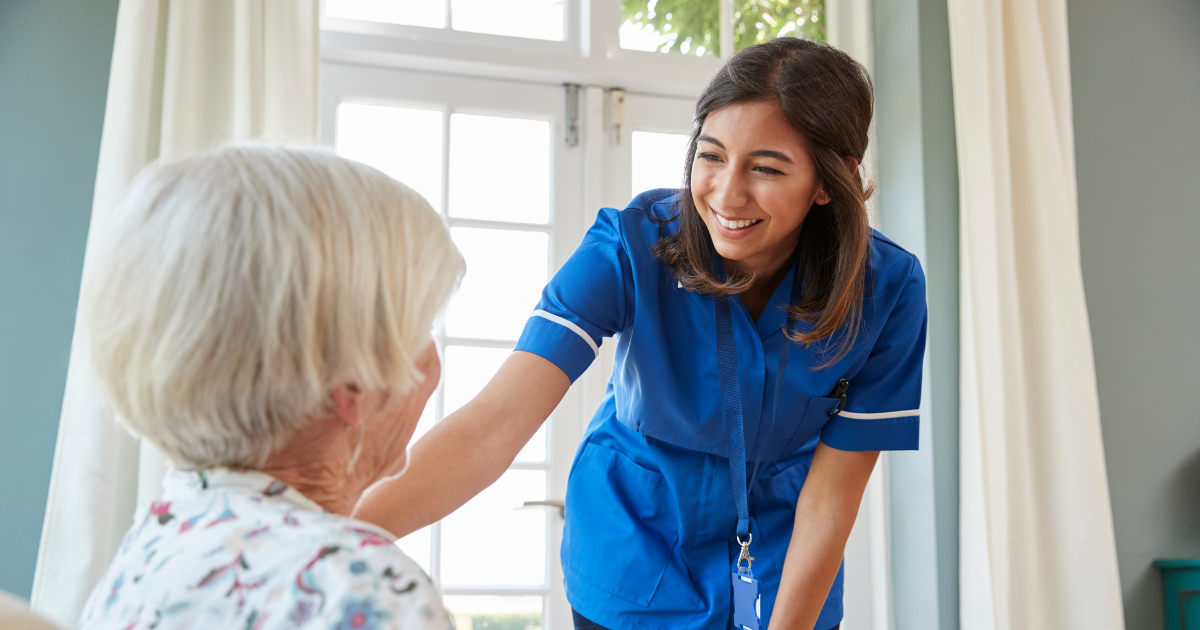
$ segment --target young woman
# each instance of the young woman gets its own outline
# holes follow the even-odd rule
[[[605,398],[582,440],[570,476],[562,556],[567,592],[579,628],[696,628],[761,627],[827,630],[839,625],[842,614],[842,554],[879,450],[916,449],[926,318],[924,277],[916,258],[867,226],[866,189],[857,170],[866,151],[873,96],[863,67],[831,46],[785,37],[737,53],[714,78],[698,99],[683,191],[655,190],[638,195],[625,210],[604,209],[576,252],[548,284],[512,355],[477,398],[439,424],[415,446],[409,474],[366,495],[356,515],[404,535],[448,515],[499,477],[596,355],[603,337],[617,338],[616,363]]]

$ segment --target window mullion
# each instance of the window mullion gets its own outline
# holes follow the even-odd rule
[[[442,149],[442,192],[441,190],[442,201],[440,210],[444,218],[449,216],[449,205],[450,201],[449,197],[450,185],[450,129],[453,110],[451,106],[447,105],[443,108]]]
[[[720,0],[720,12],[719,35],[721,54],[721,59],[727,59],[733,54],[735,46],[735,39],[734,34],[735,21],[734,0]]]

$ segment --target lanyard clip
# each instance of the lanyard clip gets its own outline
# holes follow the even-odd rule
[[[737,536],[737,541],[741,547],[741,551],[737,561],[737,566],[738,572],[752,575],[751,569],[754,558],[749,555],[749,548],[752,541],[752,534],[748,534],[748,540],[744,542]],[[743,568],[742,563],[744,559],[747,565]]]

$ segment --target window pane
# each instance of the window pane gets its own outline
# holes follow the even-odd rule
[[[450,346],[445,349],[445,386],[444,411],[447,416],[472,399],[482,389],[513,351],[506,349]],[[541,462],[546,460],[547,444],[546,425],[550,423],[547,420],[517,456],[516,461],[527,462]]]
[[[431,527],[427,526],[401,539],[396,542],[397,546],[406,554],[420,565],[427,575],[430,573]]]
[[[410,186],[420,194],[436,209],[440,210],[442,183],[442,127],[443,113],[439,111],[388,106],[340,103],[337,110],[335,149],[339,155],[374,167]]]
[[[516,462],[529,463],[546,462],[547,437],[546,432],[546,428],[551,422],[547,419],[527,444],[523,448],[519,453],[515,460]]]
[[[461,337],[517,340],[529,315],[535,308],[548,277],[548,237],[547,233],[473,228],[451,228],[453,240],[463,254],[467,265],[466,273],[458,290],[453,297],[446,315],[446,331],[448,336]]]
[[[550,127],[548,121],[461,114],[453,114],[451,118],[450,141],[450,170],[449,213],[451,217],[544,224],[549,221],[550,169]]]
[[[326,0],[325,14],[329,16],[349,18],[389,23],[439,28],[445,28],[446,0]]]
[[[431,536],[430,527],[426,527],[397,541],[396,545],[422,567],[426,574],[430,574]],[[410,446],[422,437],[433,425],[435,421],[435,410],[434,397],[431,396],[419,419],[411,441]]]
[[[451,0],[452,24],[455,30],[549,40],[561,40],[563,35],[563,0]]]
[[[444,605],[451,615],[458,630],[541,630],[543,615],[543,598],[538,596],[476,596],[448,595],[444,597]]]
[[[420,416],[409,445],[410,446],[424,436],[432,427],[435,421],[435,402],[436,392],[430,398]]]
[[[737,50],[783,36],[800,37],[822,41],[826,40],[824,0],[735,0],[735,42]]]
[[[500,348],[484,348],[461,346],[448,346],[445,350],[445,383],[444,414],[448,415],[454,412],[476,395],[491,378],[506,359],[512,354],[512,350]]]
[[[715,56],[720,54],[719,47],[719,0],[625,0],[622,4],[622,25],[619,32],[621,48],[649,51],[674,52],[699,56]],[[749,0],[734,0],[740,4]]]
[[[540,585],[545,582],[546,526],[547,518],[545,509],[519,509],[526,500],[545,500],[547,473],[540,470],[509,470],[494,484],[442,521],[441,580],[443,585],[464,586],[495,586]]]
[[[632,135],[632,196],[654,188],[679,188],[683,186],[683,172],[689,136],[684,134],[675,134],[634,131]]]

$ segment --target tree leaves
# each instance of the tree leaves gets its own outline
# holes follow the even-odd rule
[[[640,26],[650,26],[663,35],[676,35],[673,39],[662,46],[660,52],[680,51],[689,54],[700,54],[697,47],[704,46],[704,54],[720,55],[720,0],[625,0],[622,6],[622,18]],[[802,37],[819,41],[826,41],[824,0],[734,0],[735,23],[734,28],[735,46],[737,50],[782,36]]]

